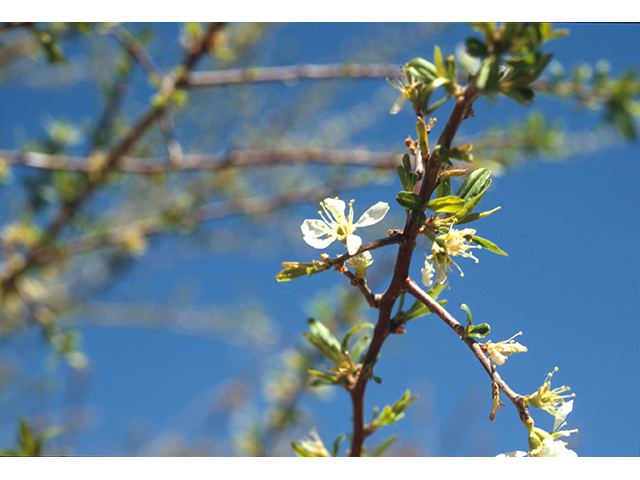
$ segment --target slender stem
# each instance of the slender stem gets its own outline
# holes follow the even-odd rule
[[[398,66],[387,64],[341,64],[315,65],[304,64],[300,65],[226,70],[220,71],[192,72],[187,75],[187,83],[193,87],[228,85],[243,83],[276,82],[288,82],[300,79],[362,78],[377,78],[390,76],[398,72]]]
[[[178,164],[169,164],[166,158],[141,158],[123,155],[111,169],[132,174],[151,175],[179,171],[201,170],[206,171],[215,171],[233,167],[267,166],[275,164],[300,164],[347,165],[377,168],[394,168],[398,161],[399,152],[377,153],[359,149],[349,150],[290,149],[292,150],[236,150],[218,155],[184,154]],[[44,154],[36,152],[22,152],[10,150],[0,150],[0,157],[9,165],[22,165],[39,169],[90,172],[93,168],[89,157]]]
[[[500,376],[492,365],[490,361],[482,351],[478,342],[471,338],[467,337],[463,340],[474,354],[490,377],[492,381],[499,387],[515,406],[523,423],[533,423],[526,405],[523,401],[523,397],[512,390]],[[405,282],[407,292],[419,300],[433,313],[442,319],[457,335],[461,335],[465,329],[452,315],[425,292],[411,279],[407,278]]]

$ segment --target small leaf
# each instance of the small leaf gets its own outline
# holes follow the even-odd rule
[[[337,338],[330,332],[330,330],[319,321],[313,318],[308,319],[308,324],[312,334],[317,338],[321,340],[331,348],[337,352],[341,352],[341,345]]]
[[[508,256],[508,254],[500,249],[498,246],[486,239],[472,235],[471,234],[471,238],[473,242],[494,253],[506,256]]]
[[[483,58],[487,56],[488,52],[488,48],[486,44],[480,40],[474,37],[469,37],[465,40],[465,44],[467,52],[470,56],[478,58]]]
[[[410,157],[409,155],[405,153],[402,158],[402,162],[405,172],[412,172],[413,170],[411,163]]]
[[[477,195],[473,197],[465,203],[464,207],[459,210],[455,215],[456,218],[462,219],[466,217],[471,214],[481,199],[485,191],[487,190],[491,183],[491,180],[489,179],[484,186],[484,189]]]
[[[413,223],[419,225],[423,225],[426,221],[426,216],[424,212],[420,209],[415,209],[411,211],[411,218]]]
[[[493,209],[492,210],[480,213],[473,213],[468,215],[463,218],[459,219],[456,223],[456,225],[459,225],[467,223],[478,220],[479,219],[489,215],[501,209],[501,207],[497,207]]]
[[[427,208],[433,211],[440,212],[445,212],[454,213],[458,211],[465,205],[465,201],[461,198],[457,196],[445,196],[447,197],[442,197],[432,200],[427,203]]]
[[[403,190],[407,191],[408,190],[407,185],[406,173],[404,168],[400,165],[396,166],[396,168]]]
[[[336,375],[329,374],[329,373],[314,369],[308,369],[308,374],[314,375],[319,378],[312,380],[313,385],[311,386],[316,386],[328,384],[338,384],[338,379]]]
[[[469,325],[471,325],[472,321],[472,316],[469,307],[465,304],[463,303],[460,308],[466,312],[467,314],[466,323]]]
[[[399,192],[396,198],[397,202],[404,208],[407,210],[421,209],[422,205],[422,200],[420,196],[412,192]]]
[[[369,345],[371,340],[371,336],[367,334],[358,339],[354,344],[349,351],[349,355],[352,362],[357,363],[362,363],[362,357],[365,353]]]
[[[444,68],[442,54],[440,48],[436,45],[434,48],[434,62],[438,76],[441,77],[445,77],[446,73]]]
[[[442,180],[441,180],[436,188],[436,197],[439,198],[450,196],[451,192],[451,185],[450,178],[448,177]]]
[[[303,332],[303,336],[309,340],[326,358],[335,363],[339,361],[338,353],[323,342],[307,332]]]
[[[346,435],[342,434],[336,438],[336,439],[333,444],[331,454],[333,457],[337,457],[338,452],[340,443],[346,438]]]
[[[363,324],[358,324],[354,326],[349,330],[345,336],[342,341],[341,346],[343,350],[344,351],[348,350],[348,345],[349,341],[353,335],[354,334],[363,328],[367,327],[374,328],[374,325],[373,325],[369,323],[361,323]]]
[[[489,325],[485,323],[481,323],[472,327],[468,335],[469,338],[483,338],[487,336],[490,332],[490,327]]]
[[[477,195],[484,187],[491,173],[490,169],[480,168],[470,173],[461,186],[456,195],[457,196],[467,201]]]
[[[382,455],[399,437],[398,435],[394,435],[387,440],[376,449],[372,455],[372,457],[378,457]]]

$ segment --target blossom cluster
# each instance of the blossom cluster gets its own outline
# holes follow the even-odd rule
[[[426,257],[424,268],[421,270],[423,283],[429,287],[433,284],[432,277],[437,270],[436,281],[443,285],[447,280],[448,273],[452,270],[451,265],[455,265],[464,277],[464,273],[451,257],[458,256],[474,259],[477,264],[480,261],[468,250],[472,248],[482,248],[478,245],[470,245],[469,238],[477,232],[473,229],[467,228],[460,230],[450,228],[446,234],[436,237],[432,244],[431,255]]]

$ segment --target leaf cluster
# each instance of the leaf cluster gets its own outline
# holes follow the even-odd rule
[[[351,340],[355,333],[366,327],[373,328],[370,323],[363,323],[353,326],[345,335],[340,342],[327,327],[318,320],[311,318],[307,321],[311,332],[303,334],[323,356],[334,365],[323,371],[309,368],[308,372],[316,377],[311,382],[311,386],[328,385],[340,385],[348,388],[358,370],[360,361],[371,340],[370,335],[363,335],[352,343]]]
[[[39,456],[44,456],[43,443],[50,438],[58,435],[62,432],[60,427],[52,427],[45,430],[39,434],[36,434],[25,418],[20,418],[18,427],[17,438],[17,447],[13,448],[0,450],[1,456],[26,456],[30,457]]]
[[[477,73],[470,74],[470,80],[475,80],[476,86],[485,93],[499,93],[511,98],[522,104],[528,104],[534,100],[535,92],[530,86],[541,74],[553,55],[541,53],[540,48],[547,41],[567,35],[565,31],[555,30],[549,23],[506,23],[498,25],[493,23],[473,23],[471,27],[482,34],[482,38],[468,37],[465,42],[467,54],[482,61]]]

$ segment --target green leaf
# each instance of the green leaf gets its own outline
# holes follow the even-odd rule
[[[471,327],[469,332],[467,336],[470,338],[483,338],[487,336],[490,332],[490,327],[487,323],[482,323]]]
[[[472,321],[472,316],[469,307],[465,304],[463,303],[460,308],[466,312],[467,314],[466,323],[469,325],[471,325]]]
[[[480,213],[474,213],[467,215],[463,218],[457,220],[456,225],[459,225],[467,223],[478,220],[479,219],[489,215],[501,209],[501,207],[497,207],[493,209],[492,210]]]
[[[448,177],[446,178],[440,182],[436,188],[436,198],[440,198],[450,196],[451,192],[451,185],[450,178]]]
[[[457,196],[446,196],[437,198],[428,202],[426,206],[430,210],[438,212],[445,212],[454,213],[458,211],[465,205],[465,200]]]
[[[455,56],[451,55],[445,59],[445,69],[447,76],[452,84],[456,79],[456,67]]]
[[[382,455],[399,437],[398,435],[394,435],[384,442],[376,449],[372,455],[372,457],[378,457]]]
[[[314,456],[300,445],[295,442],[296,441],[291,441],[291,443],[290,444],[295,454],[299,456],[300,457],[312,457]]]
[[[480,237],[474,236],[476,235],[471,235],[472,241],[477,244],[490,251],[501,255],[508,256],[508,254],[500,249],[499,247],[490,241]]]
[[[362,363],[362,357],[365,353],[369,345],[371,340],[371,336],[367,334],[358,339],[354,344],[349,351],[349,355],[352,362],[357,363]]]
[[[373,325],[369,323],[361,323],[363,324],[358,324],[352,327],[347,333],[343,339],[341,345],[343,351],[349,350],[348,349],[348,345],[349,341],[353,335],[354,334],[363,328],[367,327],[374,328],[374,325]]]
[[[456,194],[459,197],[467,201],[477,195],[483,190],[485,185],[489,178],[491,171],[486,168],[480,168],[470,173],[465,180]]]
[[[405,153],[402,158],[402,162],[405,172],[411,172],[413,171],[411,163],[410,156],[409,155]]]
[[[277,274],[276,279],[277,282],[290,281],[290,280],[304,276],[308,273],[299,269],[293,268],[289,268],[284,270],[283,270]]]
[[[346,439],[346,435],[342,434],[341,433],[336,439],[333,444],[331,453],[332,457],[337,457],[340,443],[345,439]]]
[[[279,272],[275,278],[277,282],[288,281],[306,275],[310,276],[314,274],[320,273],[328,269],[320,262],[307,263],[297,262],[283,262],[282,265],[285,269]]]
[[[336,375],[329,374],[329,373],[314,369],[308,369],[308,373],[319,378],[313,379],[310,383],[314,386],[324,385],[331,384],[338,384],[338,379]]]
[[[339,353],[342,351],[340,342],[338,340],[330,331],[330,330],[319,321],[313,318],[308,319],[308,324],[311,332],[313,336],[320,340],[337,353]]]
[[[478,58],[483,58],[487,56],[488,52],[488,48],[486,44],[480,40],[474,37],[469,37],[465,40],[465,44],[467,52],[470,56]]]
[[[397,202],[404,208],[407,210],[421,209],[422,205],[422,200],[420,196],[412,192],[402,191],[404,192],[399,192],[396,198]]]
[[[303,336],[313,344],[324,356],[326,358],[335,363],[339,361],[339,358],[337,353],[327,345],[323,342],[307,332],[303,332]]]
[[[446,73],[444,68],[442,54],[440,48],[436,45],[434,48],[434,62],[438,76],[439,77],[445,77]]]
[[[421,225],[425,223],[426,221],[426,216],[424,212],[420,209],[415,209],[411,211],[411,215],[412,221],[414,224]]]
[[[471,214],[481,199],[485,191],[487,190],[491,183],[491,180],[489,179],[484,186],[484,188],[479,194],[475,196],[469,201],[465,203],[464,207],[459,210],[455,215],[456,218],[461,219],[466,217]]]
[[[403,190],[408,190],[407,187],[407,182],[405,170],[400,164],[396,168]]]

